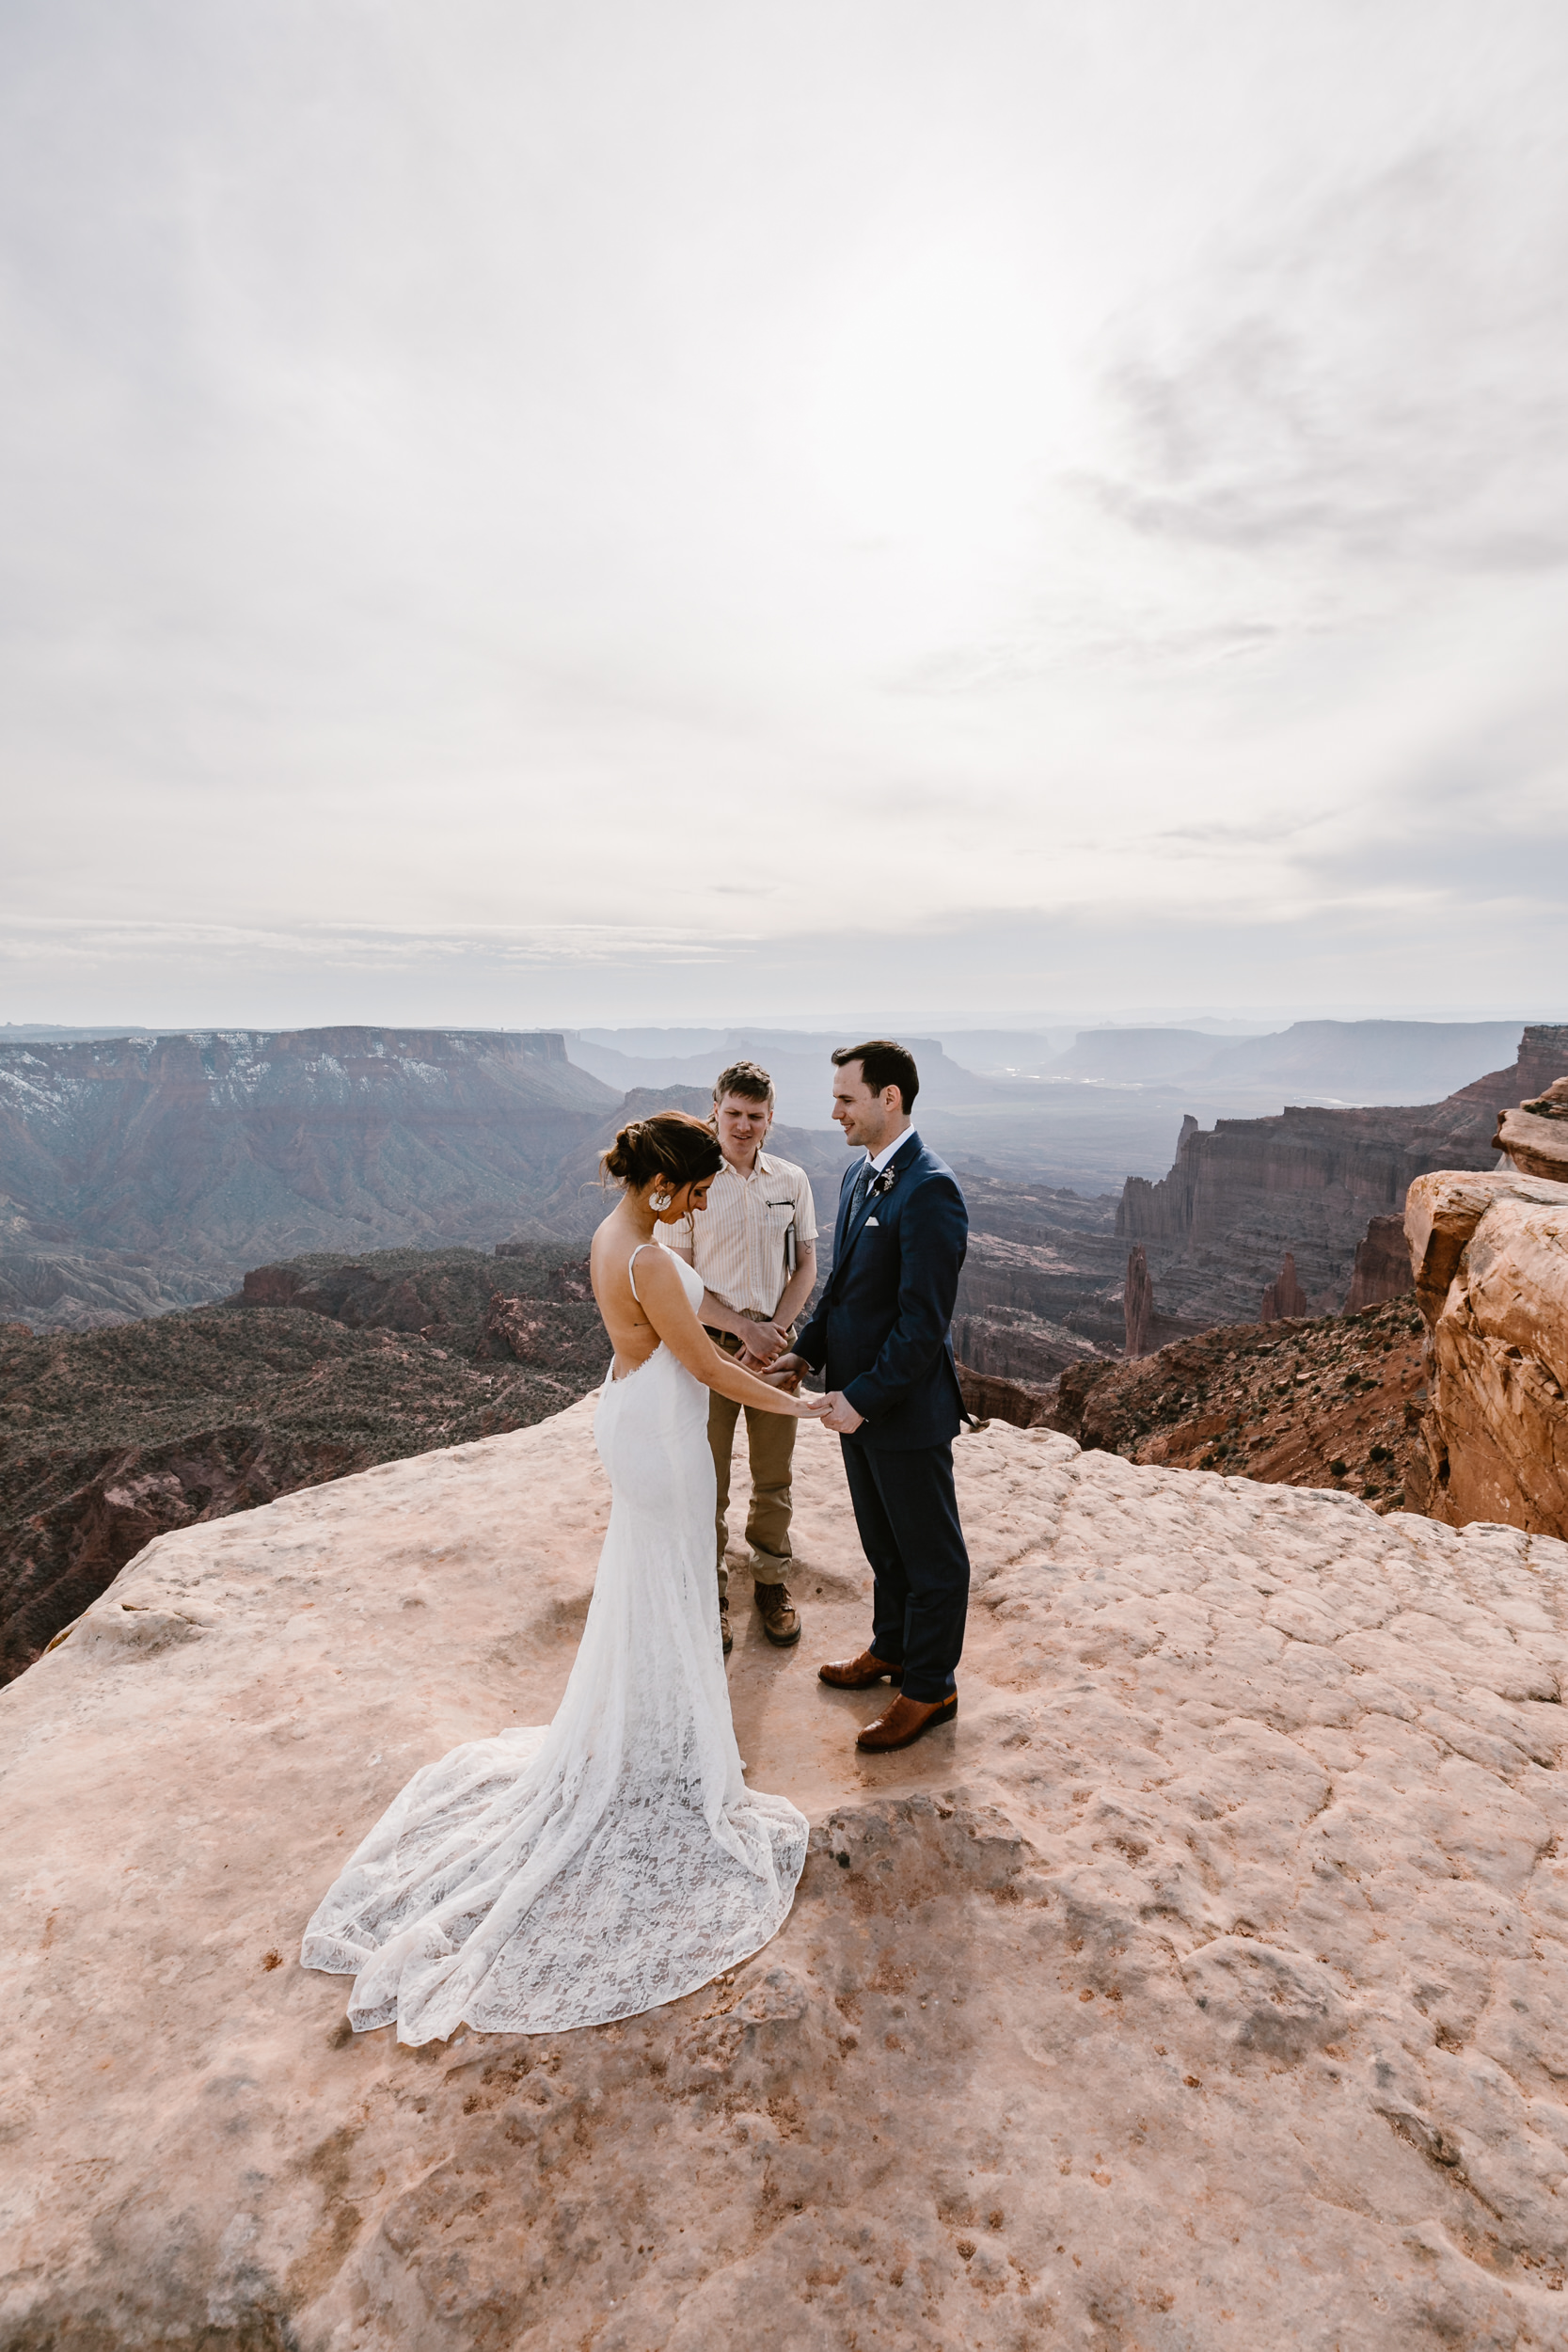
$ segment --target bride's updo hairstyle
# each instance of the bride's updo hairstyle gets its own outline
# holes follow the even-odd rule
[[[616,1178],[629,1192],[641,1190],[658,1177],[672,1192],[715,1175],[723,1162],[716,1134],[709,1124],[686,1113],[671,1109],[627,1124],[618,1133],[613,1146],[600,1154],[601,1178]]]

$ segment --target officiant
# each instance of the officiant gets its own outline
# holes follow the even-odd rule
[[[705,1285],[700,1318],[719,1345],[759,1368],[789,1351],[796,1316],[812,1295],[816,1278],[816,1220],[810,1182],[802,1168],[762,1149],[774,1117],[774,1089],[768,1073],[752,1061],[740,1059],[721,1073],[714,1086],[714,1122],[723,1157],[703,1213],[661,1229],[660,1239],[694,1267]],[[718,1601],[724,1653],[731,1652],[727,1515],[736,1425],[744,1409],[752,1487],[746,1526],[747,1565],[763,1631],[775,1647],[793,1646],[802,1629],[786,1583],[791,1565],[792,1461],[797,1421],[742,1406],[711,1392],[708,1429],[717,1480],[716,1527]]]

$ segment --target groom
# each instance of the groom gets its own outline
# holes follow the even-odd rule
[[[919,1087],[916,1064],[906,1048],[884,1040],[836,1051],[832,1116],[860,1154],[845,1175],[838,1208],[832,1275],[814,1315],[772,1372],[825,1369],[832,1408],[825,1424],[839,1433],[859,1534],[876,1578],[871,1646],[853,1660],[820,1666],[820,1679],[837,1688],[864,1690],[886,1678],[902,1686],[887,1709],[860,1732],[857,1746],[873,1752],[903,1748],[957,1714],[956,1666],[962,1648],[970,1567],[955,1497],[952,1447],[963,1412],[948,1332],[969,1232],[966,1205],[953,1172],[922,1144],[909,1118]]]

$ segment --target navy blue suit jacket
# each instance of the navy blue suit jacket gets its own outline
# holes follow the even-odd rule
[[[969,1232],[966,1205],[954,1173],[911,1134],[890,1161],[891,1189],[871,1195],[851,1227],[847,1210],[862,1159],[852,1161],[843,1179],[835,1229],[833,1267],[822,1299],[794,1343],[796,1352],[825,1374],[828,1388],[841,1391],[865,1420],[849,1440],[876,1451],[906,1451],[950,1442],[960,1426],[962,1408],[949,1330]]]

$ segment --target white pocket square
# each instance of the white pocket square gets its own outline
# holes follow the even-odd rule
[[[867,1228],[872,1227],[876,1227],[879,1225],[879,1221],[876,1216],[872,1216],[865,1218],[865,1225]]]

